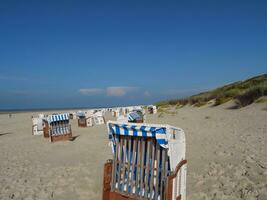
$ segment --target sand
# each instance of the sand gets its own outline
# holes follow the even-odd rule
[[[158,115],[148,115],[147,121],[155,123],[167,123],[184,129],[186,136],[188,166],[187,187],[187,196],[189,200],[208,199],[250,199],[267,200],[267,103],[251,105],[238,110],[228,109],[231,104],[225,104],[221,106],[212,108],[208,106],[197,108],[187,106],[179,109],[172,109],[173,113]],[[71,121],[73,133],[76,137],[74,141],[52,143],[41,136],[32,136],[31,131],[31,116],[37,113],[18,113],[9,118],[7,114],[0,115],[0,199],[6,200],[10,199],[65,200],[101,199],[102,191],[102,184],[103,164],[107,159],[112,157],[111,150],[108,144],[106,125],[84,128],[78,128],[76,120]],[[106,118],[111,119],[110,114]]]

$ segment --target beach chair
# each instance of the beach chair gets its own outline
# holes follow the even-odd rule
[[[85,116],[80,116],[78,119],[78,127],[87,127],[87,120]]]
[[[73,113],[70,113],[69,115],[69,119],[73,119],[74,118]]]
[[[45,138],[49,138],[50,137],[49,132],[49,122],[45,119],[43,119],[43,135]]]
[[[97,112],[92,115],[93,121],[95,125],[100,125],[105,124],[105,120],[102,112],[99,111]]]
[[[49,127],[50,127],[49,133],[51,141],[52,142],[68,140],[71,140],[72,138],[72,133],[71,126],[69,123],[69,117],[67,113],[63,114],[55,114],[48,116]]]
[[[156,114],[157,112],[157,107],[153,105],[151,105],[147,107],[147,110],[149,114]]]
[[[182,129],[167,125],[128,123],[124,123],[108,121],[107,124],[109,135],[110,143],[112,147],[113,155],[113,159],[106,162],[104,166],[103,189],[103,200],[149,199],[158,200],[186,200],[186,171],[187,169],[185,157],[185,136]]]
[[[134,111],[132,113],[131,111],[128,115],[127,114],[128,122],[135,123],[144,123],[144,117],[143,113]]]
[[[38,118],[40,117],[36,118],[32,118],[32,124],[33,122],[32,129],[32,134],[35,135],[43,135],[43,129],[42,118]]]

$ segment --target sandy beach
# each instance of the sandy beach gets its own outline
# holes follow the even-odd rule
[[[208,199],[224,199],[231,200],[238,199],[267,200],[267,103],[255,104],[239,109],[229,109],[232,103],[227,103],[217,107],[204,106],[199,108],[188,106],[178,109],[170,108],[171,112],[158,115],[147,115],[147,122],[158,123],[165,123],[185,129],[188,166],[187,187],[187,196],[189,200]],[[31,131],[32,125],[31,116],[38,113],[20,113],[13,114],[11,119],[7,114],[0,114],[0,199],[37,200],[70,200],[101,199],[102,191],[102,181],[103,165],[106,160],[112,157],[111,150],[108,144],[107,130],[105,125],[83,128],[78,128],[76,119],[71,121],[72,128],[75,139],[72,141],[52,143],[41,136],[32,136]],[[111,115],[107,114],[106,119],[112,119]]]

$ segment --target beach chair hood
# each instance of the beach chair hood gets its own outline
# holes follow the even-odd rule
[[[115,135],[136,136],[137,137],[146,137],[144,138],[152,137],[156,138],[157,143],[164,148],[168,148],[168,141],[166,131],[166,127],[162,127],[158,126],[158,127],[151,126],[147,126],[143,124],[123,123],[113,122],[109,121],[108,123],[109,133],[109,138],[112,143],[113,135]]]
[[[61,121],[69,120],[69,114],[67,113],[63,113],[65,114],[57,114],[49,115],[48,118],[48,122],[50,123],[54,122]]]
[[[128,121],[134,121],[142,118],[142,116],[141,116],[136,112],[131,112],[126,116],[128,117]]]

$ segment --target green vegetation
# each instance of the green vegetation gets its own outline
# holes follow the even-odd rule
[[[165,114],[172,115],[178,114],[174,111],[170,111],[167,107],[159,107],[158,110],[158,114],[159,112],[158,117],[160,118],[164,116]]]
[[[262,97],[258,99],[254,102],[257,103],[262,103],[267,102],[267,98],[264,98]]]
[[[267,74],[262,75],[254,77],[247,80],[243,81],[236,82],[228,85],[223,86],[211,91],[205,92],[185,98],[179,99],[175,99],[158,102],[156,105],[160,107],[176,106],[177,108],[186,105],[193,105],[199,107],[207,104],[209,101],[214,100],[214,106],[220,105],[230,100],[234,100],[238,107],[243,107],[248,105],[256,101],[261,97],[267,95]]]

